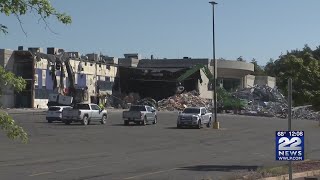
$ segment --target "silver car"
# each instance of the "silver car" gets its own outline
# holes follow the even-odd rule
[[[72,107],[70,106],[51,106],[50,108],[49,106],[46,116],[46,121],[47,119],[48,123],[52,123],[54,121],[62,121],[62,111],[65,109],[72,109]]]
[[[207,127],[211,127],[212,121],[212,113],[209,113],[205,107],[187,107],[189,108],[185,108],[183,112],[179,113],[179,115],[177,121],[177,128],[188,127],[196,127],[200,129],[204,123]]]

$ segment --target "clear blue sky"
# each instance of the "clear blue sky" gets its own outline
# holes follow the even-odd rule
[[[122,57],[124,53],[131,53],[138,52],[144,57],[148,57],[152,54],[157,58],[180,58],[184,56],[206,58],[212,58],[212,10],[208,0],[88,0],[70,0],[66,1],[54,0],[53,4],[58,10],[67,12],[73,17],[73,24],[67,26],[60,24],[54,19],[49,20],[51,29],[60,34],[56,35],[46,29],[43,23],[38,24],[38,18],[32,14],[22,17],[24,27],[28,34],[27,38],[21,30],[18,21],[13,17],[0,16],[0,22],[8,26],[10,31],[7,36],[0,35],[0,48],[16,49],[20,45],[27,47],[56,47],[63,48],[69,51],[78,51],[82,53],[101,52],[109,56]],[[217,0],[216,13],[216,58],[235,59],[241,56],[249,60],[256,58],[259,64],[263,65],[271,58],[277,59],[280,54],[292,49],[301,48],[307,43],[312,49],[319,45],[320,35],[319,10],[320,0],[270,0],[266,1],[250,0]]]

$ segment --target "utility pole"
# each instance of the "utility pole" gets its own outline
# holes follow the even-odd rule
[[[215,129],[219,129],[219,123],[217,119],[217,90],[216,86],[217,78],[217,62],[215,56],[215,15],[214,17],[215,13],[214,10],[217,3],[213,1],[210,1],[212,2],[208,2],[212,5],[213,25],[213,50],[213,62],[214,60],[213,69],[213,74],[214,78],[212,84],[213,82],[213,101],[214,107],[213,111],[214,115],[214,119],[213,128]]]
[[[292,125],[292,80],[293,79],[289,78],[288,83],[288,131],[291,131]],[[289,161],[289,180],[292,180],[293,176],[292,178],[293,173],[292,166],[292,161]]]

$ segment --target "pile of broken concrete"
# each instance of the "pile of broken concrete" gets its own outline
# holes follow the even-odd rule
[[[188,107],[207,107],[211,104],[209,100],[199,97],[199,93],[196,91],[191,91],[189,92],[184,93],[180,94],[177,94],[168,98],[158,101],[158,110],[163,111],[181,111],[185,108]]]
[[[288,105],[285,96],[281,94],[277,87],[273,88],[267,86],[263,86],[255,85],[254,87],[246,88],[233,93],[232,95],[237,98],[247,100],[248,104],[243,110],[242,114],[248,115],[265,116],[272,117],[287,118],[288,112]],[[301,119],[320,120],[320,113],[312,110],[310,106],[302,106],[300,107],[295,107],[292,109],[293,115],[292,117],[296,119]]]

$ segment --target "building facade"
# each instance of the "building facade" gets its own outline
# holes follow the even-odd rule
[[[42,48],[30,48],[27,50],[0,50],[0,64],[8,71],[10,71],[19,76],[23,77],[27,82],[27,87],[22,93],[16,93],[12,90],[6,90],[1,98],[2,107],[9,108],[47,108],[49,94],[58,93],[56,88],[54,90],[54,79],[50,68],[51,64],[45,59],[41,59],[40,61],[36,61],[31,55],[30,51],[38,51],[43,52]],[[86,101],[94,103],[105,102],[105,97],[112,94],[112,88],[117,72],[117,60],[113,58],[105,58],[103,61],[98,55],[94,56],[88,56],[80,57],[78,52],[70,52],[71,57],[73,57],[70,62],[74,75],[75,85],[76,89],[86,89]],[[68,90],[69,82],[69,78],[67,73],[64,74],[63,80],[60,80],[62,69],[60,69],[55,71],[56,74],[57,86],[66,93]],[[55,48],[47,48],[47,54],[54,53]],[[67,72],[64,66],[60,68],[64,68],[64,72]],[[61,87],[61,81],[63,86]]]
[[[204,65],[209,71],[213,72],[213,60],[206,58],[202,58],[164,59],[141,59],[140,55],[135,53],[129,54],[124,54],[124,58],[119,58],[107,57],[96,54],[89,54],[82,56],[77,52],[68,52],[73,73],[76,89],[80,90],[84,90],[85,101],[93,103],[106,102],[107,98],[111,101],[120,101],[116,103],[123,103],[123,98],[131,93],[136,93],[142,98],[150,97],[156,100],[160,100],[166,98],[175,94],[178,86],[182,83],[186,91],[197,90],[202,98],[211,99],[213,98],[212,86],[205,72],[201,69],[197,70],[180,83],[177,79],[181,76],[198,65]],[[18,50],[12,50],[0,49],[0,63],[6,70],[24,78],[27,82],[27,86],[25,90],[19,93],[9,89],[5,89],[0,100],[2,107],[9,108],[47,108],[48,99],[50,94],[60,93],[67,94],[69,85],[69,78],[66,70],[64,66],[58,68],[54,71],[55,75],[52,75],[52,64],[46,59],[35,60],[30,52],[37,51],[43,52],[42,48],[29,48],[26,50],[19,46]],[[245,62],[228,60],[217,60],[217,85],[223,87],[228,91],[232,91],[256,85],[267,85],[271,87],[275,87],[275,78],[264,76],[256,76],[251,75],[254,71],[254,64]],[[46,54],[56,54],[60,50],[56,48],[47,48]],[[66,73],[61,76],[62,71]]]

